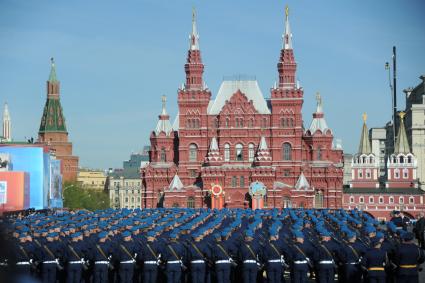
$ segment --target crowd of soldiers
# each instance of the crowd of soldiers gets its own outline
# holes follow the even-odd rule
[[[145,283],[166,282],[175,283],[190,282],[194,283],[261,282],[419,282],[418,272],[425,259],[424,251],[414,243],[414,234],[406,230],[397,211],[394,220],[387,222],[379,222],[367,214],[357,210],[347,211],[343,210],[285,209],[258,210],[226,209],[219,210],[201,209],[158,208],[154,209],[79,211],[48,213],[35,213],[22,217],[12,217],[2,220],[1,228],[3,240],[7,243],[0,254],[0,269],[6,274],[15,274],[30,281],[22,282],[76,282],[93,283],[106,282],[114,283],[141,282]]]

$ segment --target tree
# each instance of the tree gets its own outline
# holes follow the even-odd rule
[[[71,209],[85,209],[93,211],[96,210],[109,208],[109,197],[108,192],[89,189],[83,189],[78,183],[74,182],[66,182],[64,185],[64,189],[63,193],[64,199],[64,207]]]

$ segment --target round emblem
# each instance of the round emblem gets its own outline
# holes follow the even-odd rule
[[[266,188],[266,186],[261,182],[256,181],[256,182],[251,183],[251,184],[249,188],[249,194],[252,196],[265,196],[267,191]]]
[[[223,191],[222,187],[220,185],[216,184],[217,185],[213,185],[211,189],[212,194],[216,196],[221,195]]]

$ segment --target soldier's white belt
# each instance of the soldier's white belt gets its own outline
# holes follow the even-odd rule
[[[180,260],[176,260],[172,261],[168,261],[167,263],[172,264],[180,263]]]
[[[203,260],[194,260],[190,262],[195,264],[199,263],[205,263],[205,261]]]
[[[308,263],[307,260],[303,260],[299,261],[294,261],[294,264],[307,264]]]
[[[144,264],[157,264],[157,261],[144,261]]]
[[[126,261],[121,261],[120,263],[124,264],[133,263],[134,263],[134,260],[128,260]]]
[[[243,263],[258,263],[254,260],[244,260]]]
[[[95,264],[109,264],[109,262],[107,261],[95,261]]]
[[[269,263],[280,263],[281,261],[281,259],[275,259],[271,260],[268,260]]]
[[[69,261],[70,264],[80,264],[83,262],[81,261]]]
[[[230,263],[230,260],[219,260],[215,262],[216,264],[225,263]]]
[[[25,261],[21,262],[17,262],[16,265],[30,265],[30,262],[28,261]]]
[[[350,262],[345,264],[354,265],[358,264],[358,262],[357,262]]]
[[[46,264],[57,263],[57,261],[45,261],[42,263]]]
[[[320,261],[319,264],[332,264],[335,262],[332,260],[323,260],[325,261]]]

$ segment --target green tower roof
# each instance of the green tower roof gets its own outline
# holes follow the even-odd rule
[[[59,99],[52,98],[48,98],[45,105],[39,131],[40,133],[49,132],[67,132],[65,120],[63,113],[62,107]]]
[[[62,107],[60,101],[58,92],[57,95],[50,95],[48,91],[47,98],[43,113],[39,130],[39,133],[52,132],[67,132],[65,120]],[[49,77],[48,84],[58,86],[59,82],[57,79],[56,74],[55,66],[53,57],[51,59],[51,69]]]

